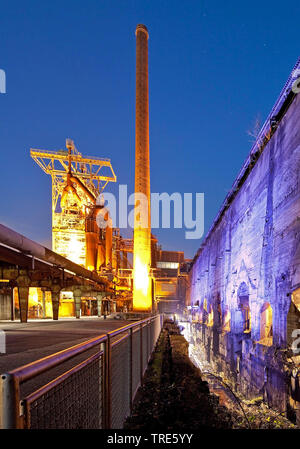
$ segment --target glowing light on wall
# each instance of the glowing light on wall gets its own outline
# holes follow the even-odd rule
[[[63,291],[60,296],[59,315],[59,317],[70,317],[75,316],[75,306],[74,302],[73,293],[72,291]]]
[[[208,314],[207,322],[207,326],[211,327],[212,325],[213,327],[214,320],[213,311],[211,308],[210,311]]]
[[[44,295],[40,288],[32,287],[29,288],[28,303],[28,318],[52,318],[53,316],[52,301],[51,296],[51,292],[49,291],[44,292]],[[15,297],[16,304],[18,304],[18,298]]]
[[[229,310],[228,309],[225,313],[224,318],[223,331],[226,332],[230,332],[231,328],[231,315]]]
[[[295,290],[292,294],[292,301],[294,305],[295,305],[299,312],[300,312],[300,289]]]
[[[53,314],[52,301],[51,293],[52,292],[49,291],[45,292],[45,317],[53,318]]]
[[[273,326],[272,319],[273,321],[272,315],[273,317],[272,309],[269,303],[265,303],[261,310],[260,321],[260,343],[266,346],[272,346],[273,342]]]
[[[80,264],[82,259],[82,252],[84,248],[84,247],[79,237],[75,234],[71,234],[70,236],[69,245],[69,249],[68,247],[69,253],[68,258],[74,262],[78,264]]]
[[[34,306],[35,306],[39,303],[39,299],[38,292],[37,288],[33,287],[30,287],[29,290],[28,303],[29,307]]]

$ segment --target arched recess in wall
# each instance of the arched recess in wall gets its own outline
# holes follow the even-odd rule
[[[249,289],[246,283],[242,282],[239,287],[238,290],[237,294],[238,306],[239,309],[242,313],[242,322],[243,332],[248,334],[251,330],[251,317],[249,301]]]
[[[287,340],[288,346],[291,346],[292,342],[293,342],[294,338],[292,334],[294,330],[299,328],[300,326],[300,288],[299,288],[295,290],[294,290],[291,295],[291,301],[289,310],[287,316]]]
[[[266,346],[271,346],[273,343],[273,313],[271,305],[268,302],[264,303],[264,304],[261,309],[260,316],[260,343]]]

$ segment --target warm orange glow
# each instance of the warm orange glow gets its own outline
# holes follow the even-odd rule
[[[148,287],[148,269],[146,265],[141,262],[139,257],[137,256],[135,263],[134,278],[135,285],[135,289],[141,291],[143,295],[147,295]]]
[[[266,346],[272,346],[273,342],[273,338],[272,313],[272,309],[269,303],[265,303],[261,311],[260,320],[260,343]]]
[[[39,302],[38,292],[37,288],[33,287],[30,287],[29,290],[28,303],[29,307],[37,305]]]
[[[292,303],[295,305],[299,312],[300,312],[300,290],[299,288],[293,292],[292,295]]]
[[[230,332],[231,328],[231,315],[229,310],[228,309],[225,313],[224,318],[223,331],[226,332]]]
[[[133,306],[134,310],[148,311],[151,310],[152,306],[151,287],[150,283],[151,279],[149,275],[149,270],[150,264],[145,261],[143,261],[139,254],[134,254],[134,271],[133,276],[134,280],[133,299]],[[143,258],[146,259],[146,257]]]
[[[80,230],[76,231],[70,231],[67,229],[63,231],[53,231],[53,250],[59,254],[80,265],[85,266],[85,249],[86,245],[85,240],[85,232]]]
[[[149,312],[152,308],[152,298],[150,270],[151,262],[151,239],[150,216],[148,201],[139,202],[139,207],[135,207],[134,247],[133,262],[133,310]],[[141,223],[140,218],[142,214],[146,218],[146,225]],[[137,206],[138,201],[136,203]]]
[[[207,325],[207,326],[211,327],[212,325],[213,327],[214,321],[213,311],[211,307],[209,314],[208,312]]]
[[[70,317],[75,316],[75,306],[73,296],[73,292],[62,291],[61,294],[59,306],[59,316],[60,318],[65,317]]]
[[[68,258],[79,265],[81,262],[81,254],[83,250],[83,246],[81,241],[80,240],[77,235],[71,233],[68,248],[69,256]]]
[[[43,294],[42,289],[34,287],[29,287],[28,304],[28,314],[29,318],[53,318],[52,302],[51,297],[51,292],[47,291]]]

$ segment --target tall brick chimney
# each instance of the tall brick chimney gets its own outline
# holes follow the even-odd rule
[[[139,24],[136,29],[136,118],[135,141],[135,203],[136,207],[134,233],[134,252],[133,263],[134,273],[133,306],[134,310],[146,311],[150,311],[152,307],[151,281],[150,276],[151,254],[151,226],[150,203],[150,172],[149,149],[149,99],[148,76],[148,31],[145,25]],[[143,194],[147,200],[147,203],[139,200],[138,194]],[[140,223],[141,217],[145,218],[143,219],[142,227]]]

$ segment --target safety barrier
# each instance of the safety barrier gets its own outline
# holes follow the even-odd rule
[[[0,386],[0,429],[24,428],[33,429],[74,429],[78,428],[113,429],[121,429],[126,418],[130,413],[134,397],[139,387],[163,325],[163,315],[157,315],[125,326],[67,349],[1,375]],[[21,385],[61,365],[71,359],[91,351],[95,352],[78,364],[31,393],[24,396],[20,393]]]

